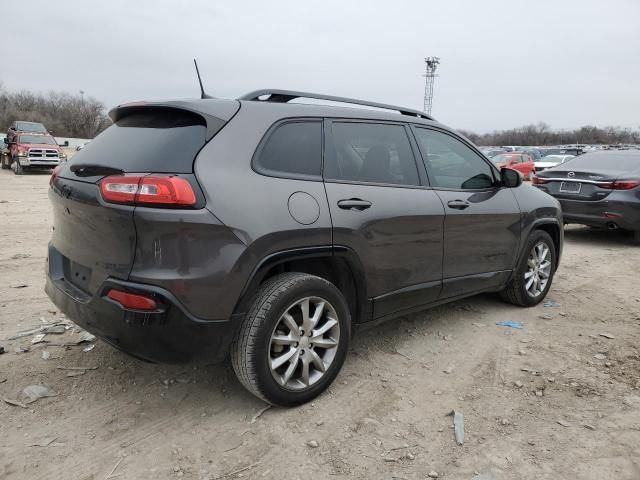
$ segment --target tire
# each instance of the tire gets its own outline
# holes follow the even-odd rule
[[[23,167],[18,160],[14,160],[15,165],[14,174],[17,175],[23,175],[25,171]]]
[[[504,290],[501,292],[501,296],[504,301],[523,307],[529,307],[534,306],[541,302],[545,297],[550,289],[555,271],[556,259],[556,250],[553,241],[547,232],[540,230],[533,230],[530,235],[523,251],[524,252],[514,273],[514,277]],[[549,250],[540,266],[535,270],[535,266],[530,265],[530,260],[533,254],[533,250],[540,245],[543,245]],[[529,285],[531,268],[538,272],[537,276],[541,279],[539,285]],[[542,267],[546,261],[550,262],[548,270]],[[547,280],[543,287],[541,284],[545,274],[547,274]],[[536,273],[533,274],[535,284]],[[534,291],[541,287],[539,292]]]
[[[270,404],[288,407],[302,404],[315,398],[329,386],[338,374],[345,360],[350,338],[351,318],[345,298],[333,284],[322,278],[302,273],[285,273],[271,278],[264,283],[254,297],[250,308],[231,347],[231,359],[234,371],[242,384],[247,390]],[[322,302],[324,306],[316,329],[307,324],[307,329],[317,332],[328,326],[334,325],[322,335],[311,336],[310,332],[303,332],[302,312],[305,299],[308,303],[309,317],[313,317]],[[286,356],[291,358],[272,371],[273,361],[282,361]],[[284,313],[286,312],[300,330],[296,333]],[[319,359],[324,372],[316,368]],[[304,377],[304,363],[309,365]],[[334,316],[338,323],[329,320]],[[314,337],[317,343],[312,343]]]

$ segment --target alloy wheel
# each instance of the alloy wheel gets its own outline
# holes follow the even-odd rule
[[[297,301],[286,310],[279,319],[271,335],[269,347],[269,364],[272,375],[279,385],[289,390],[297,391],[306,389],[320,380],[330,367],[337,353],[340,337],[340,328],[336,311],[328,301],[319,297],[307,297]]]
[[[550,277],[552,265],[551,261],[550,248],[545,242],[539,242],[532,248],[527,261],[527,269],[524,274],[525,288],[528,294],[532,297],[537,297],[544,292]]]

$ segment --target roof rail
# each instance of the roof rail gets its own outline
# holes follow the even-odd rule
[[[307,92],[272,89],[264,89],[251,92],[238,98],[238,100],[261,101],[279,103],[286,103],[294,99],[301,98],[308,98],[366,106],[389,110],[397,111],[401,114],[431,120],[434,118],[421,111],[398,106],[361,100]],[[269,97],[262,99],[259,97]]]

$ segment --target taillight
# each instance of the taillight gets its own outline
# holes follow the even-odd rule
[[[618,190],[629,190],[640,186],[640,178],[635,180],[619,180],[608,182],[603,182],[596,184],[601,188],[605,189]]]
[[[178,177],[142,176],[109,176],[100,181],[100,188],[103,199],[108,202],[125,204],[167,206],[192,206],[196,204],[196,195],[191,185],[186,179]]]
[[[120,290],[112,289],[108,292],[107,297],[117,302],[127,309],[137,310],[152,311],[158,309],[158,304],[153,298],[143,295],[130,293]]]
[[[532,184],[538,185],[543,184],[545,184],[549,182],[549,180],[538,176],[536,175],[535,174],[532,178]]]
[[[49,180],[49,185],[52,186],[55,179],[58,175],[61,168],[60,164],[53,169],[53,170]]]

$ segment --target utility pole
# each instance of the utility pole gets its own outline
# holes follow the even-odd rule
[[[440,62],[440,57],[428,57],[424,59],[426,68],[425,75],[423,75],[425,78],[424,105],[423,109],[426,113],[430,115],[432,110],[433,97],[434,83],[435,77],[437,77],[436,72],[437,67]]]

